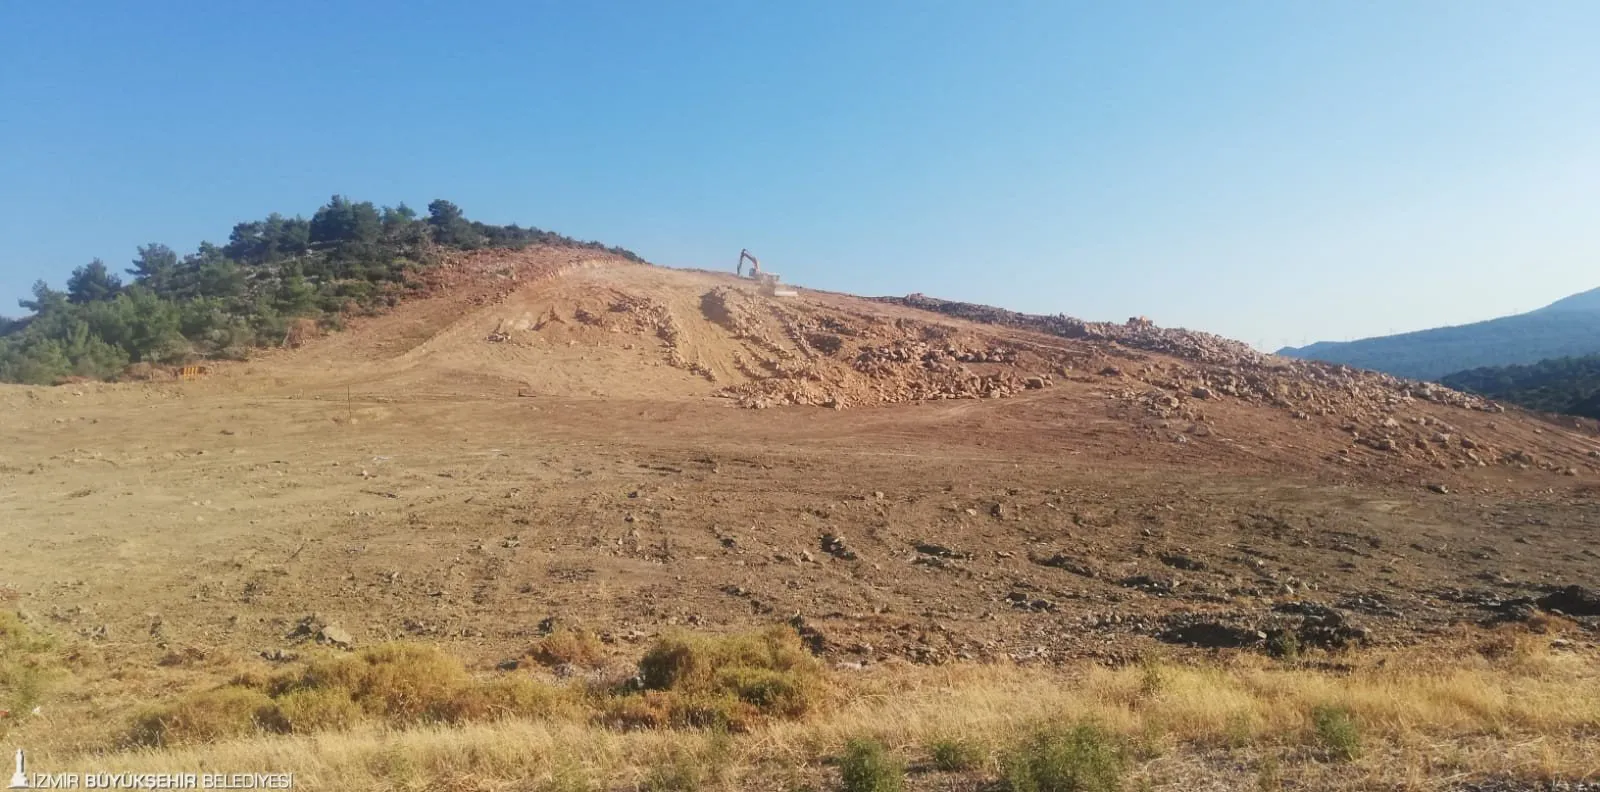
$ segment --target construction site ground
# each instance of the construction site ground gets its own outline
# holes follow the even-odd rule
[[[1308,629],[1331,644],[1404,645],[1526,615],[1530,601],[1597,580],[1595,431],[1380,377],[1267,358],[1208,337],[1144,327],[983,315],[926,300],[877,301],[801,289],[795,298],[770,298],[731,274],[668,270],[550,250],[465,258],[443,271],[436,295],[248,362],[215,365],[199,380],[0,388],[0,597],[35,624],[170,692],[199,684],[204,672],[163,662],[177,652],[292,653],[296,626],[309,616],[343,627],[356,647],[399,638],[441,643],[483,670],[523,651],[548,620],[597,632],[616,654],[636,657],[642,643],[671,628],[730,631],[799,618],[821,636],[829,665],[1132,659],[1158,646],[1179,652],[1254,642],[1274,628]]]

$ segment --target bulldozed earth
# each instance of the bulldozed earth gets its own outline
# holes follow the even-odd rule
[[[1348,674],[1380,657],[1464,657],[1512,639],[1573,668],[1593,670],[1600,617],[1593,529],[1600,524],[1600,438],[1594,427],[1532,415],[1429,384],[1258,353],[1237,342],[1135,320],[1114,324],[1035,316],[923,297],[868,299],[806,289],[778,298],[731,274],[667,269],[557,248],[461,255],[434,272],[430,295],[247,362],[216,364],[201,379],[0,388],[0,598],[68,661],[38,714],[8,712],[9,738],[64,766],[117,747],[140,708],[224,682],[242,669],[280,670],[322,652],[358,651],[398,640],[439,647],[484,676],[517,672],[535,641],[561,630],[594,636],[602,656],[626,666],[665,634],[726,634],[788,624],[843,687],[906,678],[961,699],[961,674],[1074,674],[1083,668],[1298,663],[1296,673]],[[1312,772],[1307,783],[1429,787],[1581,780],[1600,766],[1582,747],[1600,720],[1595,711],[1528,763],[1486,766],[1469,757],[1388,773],[1379,750],[1364,773]],[[1141,778],[1160,789],[1256,784],[1255,765],[1208,755]],[[474,768],[470,789],[535,789],[555,778],[543,765],[538,779]],[[375,789],[443,786],[450,767],[407,783],[378,768],[360,781]],[[914,778],[916,788],[978,788],[993,781],[977,771]],[[1463,736],[1481,751],[1516,742],[1515,723]],[[835,773],[798,752],[802,784],[831,785]],[[790,785],[756,772],[729,788]]]

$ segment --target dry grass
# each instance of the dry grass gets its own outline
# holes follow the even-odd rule
[[[54,654],[52,642],[27,626],[13,612],[0,612],[0,738],[4,736],[39,703],[57,672],[58,661]]]
[[[571,706],[478,719],[389,719],[389,699],[351,695],[361,715],[338,699],[292,698],[315,691],[367,689],[373,678],[350,666],[323,667],[315,678],[341,680],[335,684],[282,685],[288,674],[263,688],[235,687],[226,704],[233,712],[258,713],[264,698],[285,718],[294,713],[345,729],[229,737],[190,711],[194,729],[212,728],[208,742],[97,755],[50,747],[47,734],[28,744],[41,767],[65,769],[184,770],[224,768],[293,771],[299,788],[352,790],[660,788],[743,789],[790,774],[815,787],[837,783],[829,764],[854,740],[876,741],[894,755],[925,763],[939,744],[960,744],[973,776],[1000,779],[1021,752],[1047,735],[1084,734],[1075,727],[1091,723],[1105,741],[1089,748],[1064,737],[1052,745],[1063,766],[1110,751],[1125,760],[1126,787],[1193,789],[1198,779],[1235,788],[1277,783],[1353,789],[1372,784],[1422,789],[1442,778],[1472,773],[1538,779],[1600,776],[1600,759],[1592,747],[1600,736],[1600,665],[1594,652],[1551,651],[1546,636],[1491,636],[1506,651],[1476,652],[1482,638],[1424,650],[1343,657],[1335,670],[1242,654],[1205,664],[1164,662],[1114,669],[1090,665],[1056,670],[999,666],[887,667],[809,681],[803,711],[775,709],[738,735],[686,728],[617,729],[594,720],[614,700],[642,701],[652,695],[768,696],[772,684],[748,685],[745,673],[720,674],[701,664],[707,656],[755,662],[769,670],[792,660],[782,643],[741,636],[738,650],[689,637],[663,643],[647,656],[655,691],[572,694]],[[1358,738],[1360,751],[1338,750],[1345,728]],[[409,700],[403,713],[432,711]]]
[[[208,742],[224,738],[272,732],[308,733],[349,728],[367,722],[381,722],[395,727],[501,719],[511,717],[548,717],[572,708],[578,691],[554,686],[519,673],[481,681],[470,674],[461,661],[432,646],[413,644],[386,644],[349,655],[326,655],[313,659],[301,669],[268,677],[242,673],[226,686],[194,693],[140,715],[128,737],[137,745],[156,746]]]
[[[570,666],[579,668],[594,669],[603,667],[607,659],[606,649],[597,636],[586,630],[558,629],[536,641],[528,653],[533,660],[548,667]]]

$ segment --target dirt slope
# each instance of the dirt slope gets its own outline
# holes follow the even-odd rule
[[[798,298],[767,298],[732,275],[668,270],[562,250],[465,256],[438,272],[434,296],[194,382],[0,389],[0,596],[51,632],[83,643],[105,670],[171,691],[209,679],[207,668],[163,661],[184,649],[249,656],[296,649],[295,625],[312,612],[346,627],[358,645],[400,637],[446,642],[490,671],[553,618],[602,631],[618,650],[675,625],[728,630],[800,616],[826,637],[830,657],[850,661],[1125,657],[1197,620],[1254,628],[1289,623],[1377,642],[1419,641],[1459,624],[1515,616],[1563,585],[1594,585],[1595,437],[1449,393],[1374,375],[1265,357],[1212,337],[1140,325],[1098,325],[918,299],[885,302],[801,289]]]
[[[516,254],[482,253],[459,257],[438,276],[437,295],[295,349],[220,374],[218,381],[249,389],[267,382],[299,392],[341,391],[381,398],[542,397],[706,401],[759,408],[793,405],[854,408],[948,400],[1013,398],[1029,392],[1037,421],[1104,427],[1129,442],[1203,446],[1205,457],[1226,456],[1336,475],[1369,473],[1387,480],[1502,483],[1499,473],[1543,470],[1571,476],[1595,474],[1600,447],[1589,432],[1534,422],[1480,399],[1433,385],[1338,366],[1266,356],[1228,339],[1132,321],[1126,324],[1088,323],[1064,317],[1041,317],[921,297],[873,300],[801,289],[798,298],[773,298],[732,274],[662,269],[579,251],[541,249]],[[1196,455],[1179,448],[1141,452],[1180,460]]]

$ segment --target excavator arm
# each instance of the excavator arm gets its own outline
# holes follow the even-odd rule
[[[742,249],[736,270],[736,274],[743,276],[743,267],[746,260],[750,261],[751,267],[751,277],[756,277],[760,272],[760,265],[758,260],[746,250]]]

